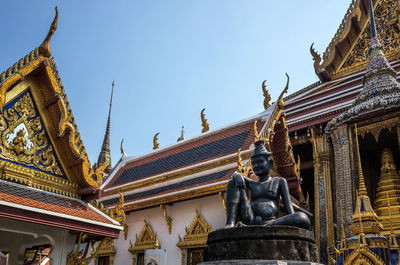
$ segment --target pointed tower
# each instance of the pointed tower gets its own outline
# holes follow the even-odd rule
[[[110,100],[109,110],[107,124],[102,146],[98,159],[97,164],[98,166],[102,165],[106,160],[107,162],[107,166],[104,172],[107,176],[111,171],[112,169],[111,164],[110,143],[110,131],[111,113],[112,103],[114,84],[114,80],[112,83],[112,88]]]
[[[359,188],[356,205],[353,216],[352,217],[353,223],[350,227],[351,232],[355,235],[370,234],[379,234],[383,228],[381,223],[380,223],[377,215],[371,206],[370,199],[368,195],[364,180],[359,150],[359,147],[357,131],[357,127],[355,127],[356,142],[357,150],[358,170],[359,184]]]
[[[400,180],[398,172],[396,170],[396,166],[394,162],[392,150],[388,149],[384,149],[381,155],[381,175],[378,183],[378,187],[375,202],[375,210],[378,215],[380,220],[384,227],[384,233],[386,234],[393,229],[393,227],[400,227]],[[390,214],[390,209],[392,211]]]
[[[369,0],[370,16],[370,29],[371,37],[369,49],[369,60],[363,82],[363,87],[351,107],[346,111],[328,123],[326,130],[328,132],[333,130],[340,125],[346,123],[350,123],[357,119],[366,118],[373,115],[380,115],[383,113],[388,112],[400,106],[400,85],[396,78],[398,73],[392,68],[384,54],[382,45],[378,39],[373,8],[372,0]]]

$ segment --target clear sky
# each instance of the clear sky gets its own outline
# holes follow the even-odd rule
[[[204,107],[211,130],[227,125],[254,115],[264,110],[261,84],[264,79],[274,102],[285,85],[285,71],[291,76],[290,94],[317,81],[309,48],[313,41],[318,52],[323,53],[337,30],[352,0],[288,0],[284,1],[256,0],[82,0],[55,1],[51,0],[2,0],[0,11],[0,73],[41,44],[54,17],[54,6],[58,6],[60,14],[58,28],[51,42],[52,51],[83,141],[91,161],[96,162],[104,136],[112,81],[115,80],[111,127],[111,151],[113,165],[120,157],[120,141],[125,138],[124,149],[129,156],[136,156],[152,151],[154,133],[160,132],[159,138],[160,148],[175,143],[180,134],[181,126],[185,125],[185,137],[190,138],[201,134],[200,112]]]

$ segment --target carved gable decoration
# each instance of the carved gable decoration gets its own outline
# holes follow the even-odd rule
[[[130,246],[128,250],[133,254],[144,252],[144,250],[149,249],[160,249],[160,247],[156,233],[154,233],[152,229],[148,223],[145,218],[144,223],[145,223],[143,227],[139,236],[136,235],[136,240],[133,246],[131,240],[130,242]]]
[[[114,247],[114,240],[110,238],[106,238],[103,243],[100,247],[98,252],[96,256],[99,257],[110,257],[112,260],[116,253],[116,251]],[[113,262],[110,262],[110,264],[113,264]]]
[[[375,13],[377,32],[383,47],[384,52],[389,61],[399,57],[400,53],[400,2],[397,0],[381,0],[375,9]],[[368,50],[370,43],[370,23],[368,23],[366,27],[359,37],[355,45],[341,68],[334,74],[340,75],[346,72],[351,72],[365,69],[368,62]]]
[[[3,114],[0,118],[0,135],[1,139],[0,150],[0,160],[7,161],[13,162],[21,166],[54,176],[66,179],[52,145],[29,90],[26,90],[7,104],[3,110]]]
[[[315,70],[321,81],[325,81],[337,79],[350,74],[362,71],[366,68],[368,61],[368,49],[370,42],[370,30],[368,0],[353,0],[338,30],[322,57],[314,50],[312,45],[310,50],[313,57]],[[378,35],[383,46],[383,50],[388,60],[391,61],[400,57],[400,2],[397,0],[374,0],[374,10]]]
[[[206,241],[207,243],[208,234],[213,231],[212,230],[210,226],[201,215],[200,215],[198,210],[196,208],[196,215],[188,229],[187,227],[186,230],[186,236],[185,234],[183,241],[179,235],[178,234],[179,240],[177,246],[182,249],[190,248],[194,248],[205,247],[207,246]]]

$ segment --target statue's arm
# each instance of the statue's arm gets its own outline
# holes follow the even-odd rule
[[[252,180],[248,178],[237,172],[235,172],[232,176],[233,182],[235,186],[239,188],[242,188],[246,189],[248,187],[249,183],[253,182]]]
[[[288,186],[286,179],[282,178],[280,178],[280,183],[279,187],[282,199],[285,209],[286,210],[288,214],[293,214],[294,212],[291,202],[290,198],[290,194]]]

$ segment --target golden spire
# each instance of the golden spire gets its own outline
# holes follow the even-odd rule
[[[159,148],[158,138],[159,132],[155,134],[153,138],[153,150],[155,150]]]
[[[359,144],[357,130],[357,125],[355,125],[356,144],[357,148],[357,154],[358,166],[359,184],[359,190],[358,195],[361,196],[368,196],[367,190],[365,185],[364,178],[362,170],[361,158],[360,157]]]
[[[105,172],[107,175],[112,171],[111,162],[111,157],[110,138],[110,134],[111,114],[112,104],[114,85],[114,80],[112,83],[112,89],[110,99],[108,116],[105,133],[102,146],[98,158],[97,165],[100,165],[106,161],[107,165]]]
[[[357,125],[355,125],[355,132],[357,152],[358,167],[359,183],[359,187],[356,205],[354,213],[352,217],[353,223],[350,228],[353,234],[361,234],[365,233],[370,234],[379,234],[383,228],[376,214],[371,205],[368,195],[364,180],[362,169],[361,162],[357,129]]]
[[[205,117],[205,113],[204,115],[205,108],[203,108],[201,112],[201,118],[202,124],[203,130],[202,128],[202,133],[204,133],[208,131],[209,131],[209,125],[206,118]]]
[[[58,10],[56,6],[55,8],[56,14],[54,19],[52,23],[48,33],[46,37],[42,43],[39,48],[39,54],[43,56],[48,58],[51,57],[50,41],[52,36],[56,30],[57,29],[58,19]]]
[[[271,96],[266,88],[266,80],[264,80],[262,84],[262,88],[264,97],[264,109],[268,109],[271,105],[270,104]]]

